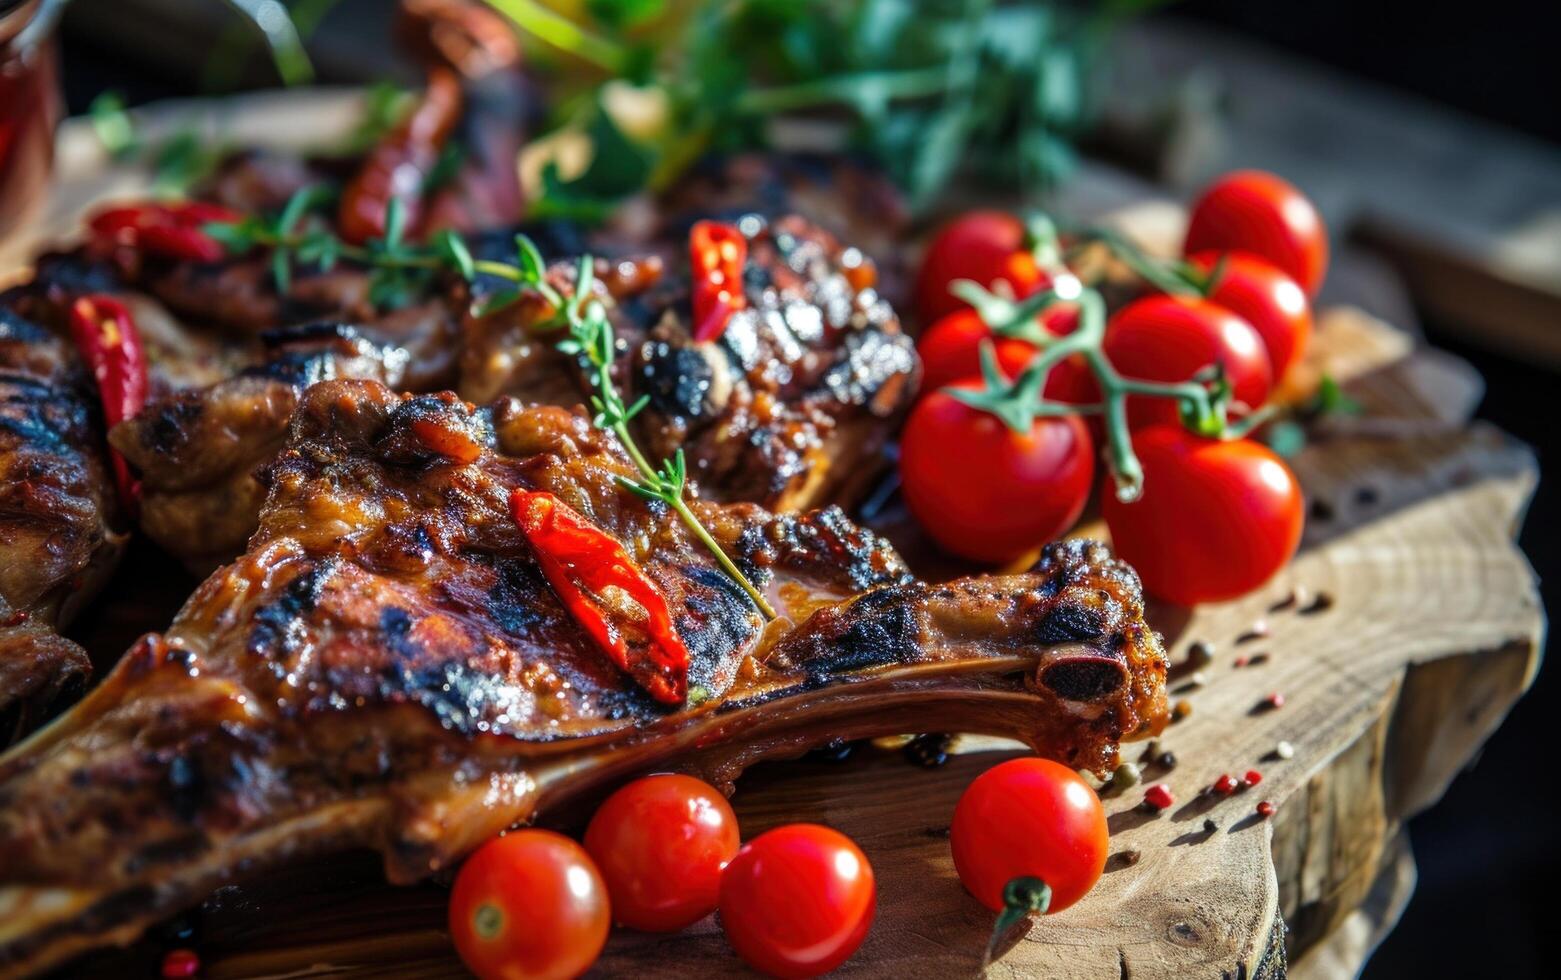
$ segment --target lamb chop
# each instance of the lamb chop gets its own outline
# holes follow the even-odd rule
[[[305,388],[331,378],[365,378],[400,387],[405,380],[410,354],[402,347],[371,341],[358,329],[342,323],[320,323],[263,333],[264,360],[209,386],[181,390],[150,404],[137,416],[113,428],[109,441],[140,473],[142,484],[139,524],[148,537],[202,575],[243,551],[266,493],[256,473],[282,449],[288,422]]]
[[[858,249],[844,245],[819,226],[793,213],[770,220],[750,211],[734,222],[746,240],[748,258],[743,270],[744,307],[732,314],[717,340],[696,340],[690,318],[687,231],[678,239],[680,255],[623,255],[597,265],[622,347],[617,368],[619,385],[649,403],[636,422],[642,439],[659,455],[685,450],[693,478],[716,501],[754,501],[775,510],[803,510],[831,503],[849,505],[869,490],[885,462],[883,448],[914,394],[919,368],[913,343],[876,290],[874,265]],[[536,335],[535,325],[550,312],[542,304],[521,302],[486,316],[470,315],[465,319],[460,392],[480,402],[502,394],[567,406],[583,400],[590,389],[578,365]],[[553,267],[554,281],[565,294],[572,289],[572,261]],[[472,288],[476,301],[505,284],[478,279]],[[664,275],[666,268],[682,268],[680,275]]]
[[[83,687],[92,667],[84,649],[58,634],[82,601],[94,594],[115,566],[125,539],[115,528],[120,519],[111,478],[104,461],[102,424],[91,380],[65,340],[0,303],[0,744],[7,743],[48,716],[51,707]]]
[[[391,882],[410,882],[449,868],[493,833],[648,768],[679,768],[727,786],[747,764],[833,740],[928,729],[982,731],[1019,737],[1045,755],[1099,771],[1114,764],[1119,739],[1149,736],[1165,724],[1165,652],[1144,621],[1135,574],[1092,542],[1054,544],[1030,573],[929,584],[914,580],[889,545],[834,510],[775,516],[757,505],[691,502],[704,525],[780,611],[767,625],[745,594],[665,509],[628,491],[617,478],[635,473],[619,444],[578,412],[504,399],[479,410],[450,395],[398,396],[376,382],[334,379],[305,390],[284,450],[268,471],[269,496],[248,552],[200,585],[166,633],[140,639],[105,681],[59,721],[0,758],[0,973],[41,971],[91,947],[131,940],[152,922],[231,881],[295,858],[358,846],[380,850]],[[662,594],[689,656],[684,687],[671,703],[636,671],[624,671],[564,602],[506,505],[514,489],[550,494],[615,543]],[[615,632],[637,650],[646,607],[601,592]]]

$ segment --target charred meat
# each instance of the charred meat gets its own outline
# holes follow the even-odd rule
[[[318,382],[338,378],[372,379],[396,387],[404,383],[410,356],[404,348],[371,341],[349,324],[323,323],[268,332],[262,338],[265,359],[216,384],[175,392],[148,405],[141,414],[112,429],[109,440],[142,475],[140,526],[151,539],[202,575],[241,552],[254,527],[265,493],[256,472],[274,459],[284,443],[288,423],[305,389]]]
[[[81,690],[91,670],[86,652],[57,632],[83,600],[94,594],[117,562],[124,538],[112,529],[118,515],[112,480],[105,466],[102,428],[91,381],[66,341],[0,303],[0,745],[35,726],[64,696]]]
[[[794,215],[770,221],[752,212],[734,222],[749,244],[742,285],[746,301],[715,340],[695,341],[690,320],[688,258],[626,257],[598,261],[597,273],[622,343],[616,371],[627,399],[647,398],[646,410],[636,420],[641,437],[657,454],[687,453],[691,478],[715,501],[752,501],[780,511],[858,500],[882,469],[885,444],[914,393],[920,369],[913,343],[874,286],[874,266],[859,250],[843,245],[820,227]],[[584,402],[589,388],[577,362],[558,353],[535,325],[549,312],[543,304],[523,301],[486,316],[467,316],[460,393],[477,401],[508,394],[529,401],[568,405]],[[560,290],[571,290],[569,264],[552,270]],[[499,285],[478,281],[474,298]],[[676,261],[679,274],[663,274]]]
[[[152,921],[247,873],[309,854],[367,845],[381,851],[391,881],[412,881],[450,867],[490,835],[560,801],[651,767],[682,767],[724,785],[751,762],[832,741],[929,728],[1009,734],[1068,764],[1102,770],[1115,762],[1118,740],[1154,733],[1165,721],[1165,652],[1143,619],[1136,577],[1097,544],[1055,544],[1030,573],[928,584],[913,579],[891,547],[835,510],[776,516],[755,505],[694,502],[704,524],[782,613],[769,624],[673,516],[626,490],[616,478],[634,472],[617,443],[576,412],[503,400],[481,411],[449,395],[398,396],[376,382],[333,380],[307,388],[268,480],[269,496],[247,553],[200,586],[165,634],[144,637],[101,685],[61,720],[0,758],[0,971],[38,971],[93,946],[130,940]],[[689,657],[686,700],[671,705],[652,696],[604,654],[561,601],[506,506],[514,488],[550,493],[618,542],[665,597]]]

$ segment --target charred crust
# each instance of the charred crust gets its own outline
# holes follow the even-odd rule
[[[1106,637],[1105,618],[1099,609],[1071,599],[1064,599],[1057,602],[1045,616],[1036,632],[1036,641],[1045,644],[1061,644],[1071,642],[1096,642]]]
[[[660,414],[675,418],[699,418],[707,414],[707,399],[713,383],[713,368],[701,351],[689,346],[677,346],[662,340],[650,340],[641,346],[638,357],[637,390],[649,399],[648,406]]]

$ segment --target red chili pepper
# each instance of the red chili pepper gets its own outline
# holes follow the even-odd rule
[[[705,342],[717,339],[723,334],[731,314],[745,307],[746,299],[742,286],[743,271],[748,251],[747,240],[738,229],[728,224],[712,221],[699,221],[694,224],[690,232],[690,248],[692,271],[693,336],[696,341]]]
[[[661,589],[636,566],[621,544],[550,493],[516,489],[509,498],[513,516],[536,555],[542,570],[567,609],[621,669],[628,673],[657,700],[680,705],[686,698],[690,654],[673,627],[670,610]],[[610,597],[613,592],[622,593],[631,603]]]
[[[127,247],[174,259],[213,263],[226,255],[223,246],[204,232],[203,226],[212,222],[236,221],[241,217],[238,213],[218,205],[201,202],[160,203],[146,202],[118,206],[99,211],[88,222],[96,243],[106,250]]]
[[[373,148],[343,194],[338,219],[342,237],[358,245],[385,234],[390,200],[400,200],[408,229],[418,227],[425,181],[437,162],[462,113],[463,100],[459,78],[446,67],[430,68],[426,90],[409,115]]]
[[[111,427],[138,414],[146,402],[148,385],[147,364],[138,329],[127,308],[117,300],[106,296],[93,295],[77,298],[70,309],[70,327],[73,340],[81,356],[92,372],[97,385],[107,427]],[[139,496],[139,481],[134,479],[124,458],[111,447],[110,458],[120,499],[134,513]]]

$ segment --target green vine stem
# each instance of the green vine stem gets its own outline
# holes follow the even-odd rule
[[[237,222],[208,224],[204,230],[234,255],[259,247],[271,250],[273,276],[280,291],[286,293],[294,258],[328,268],[344,258],[374,269],[378,279],[370,295],[396,296],[417,284],[404,281],[406,275],[448,270],[470,281],[481,273],[514,282],[517,288],[487,301],[477,313],[482,316],[517,300],[527,289],[540,296],[554,312],[531,329],[539,333],[567,331],[556,347],[565,354],[581,357],[588,364],[594,425],[615,435],[638,471],[641,479],[618,478],[621,485],[647,500],[658,501],[671,508],[722,568],[746,593],[767,621],[777,618],[773,607],[726,553],[687,504],[686,460],[681,449],[658,468],[650,464],[634,438],[628,424],[647,404],[647,397],[626,405],[610,376],[617,341],[604,307],[594,294],[594,257],[580,257],[574,289],[566,299],[545,277],[546,265],[536,245],[525,235],[516,236],[517,263],[474,259],[463,239],[453,231],[442,231],[426,246],[404,242],[404,214],[397,200],[389,202],[385,238],[359,246],[344,242],[324,227],[299,228],[310,209],[330,198],[312,187],[296,193],[273,223],[250,217]]]
[[[1020,336],[1040,348],[1013,388],[1028,391],[1036,404],[1035,415],[1076,413],[1102,415],[1107,438],[1107,453],[1120,501],[1135,501],[1142,492],[1143,471],[1132,447],[1125,402],[1129,395],[1172,398],[1180,402],[1183,421],[1190,430],[1211,437],[1227,434],[1226,409],[1230,388],[1217,364],[1187,382],[1172,384],[1124,378],[1103,354],[1107,319],[1104,298],[1072,278],[1058,281],[1057,287],[1013,304],[966,280],[952,287],[958,296],[972,302],[995,336]],[[1047,401],[1040,395],[1050,371],[1067,358],[1082,355],[1101,391],[1101,402],[1082,406]],[[1057,302],[1072,302],[1080,308],[1077,330],[1061,337],[1049,334],[1035,321],[1039,314]],[[1008,423],[1008,417],[971,399],[970,404],[992,411]]]

